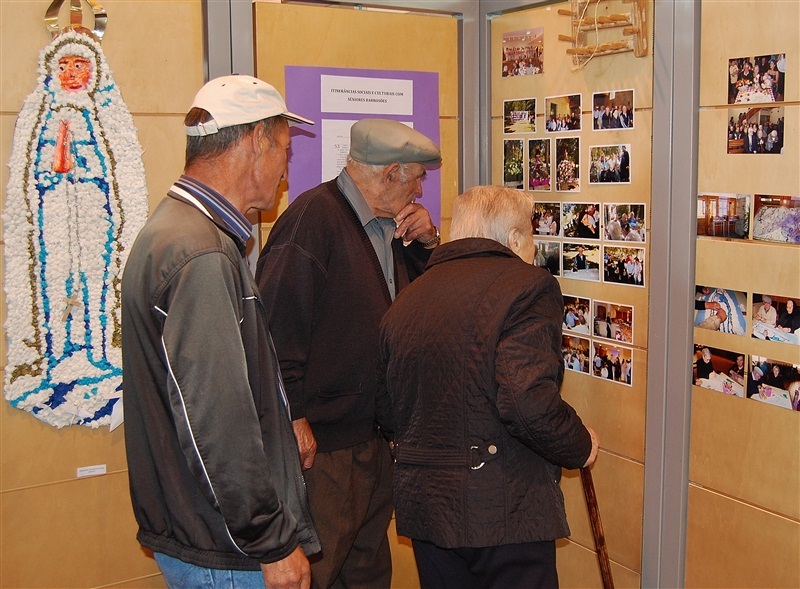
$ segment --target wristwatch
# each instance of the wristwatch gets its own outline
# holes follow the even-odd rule
[[[434,226],[435,232],[435,236],[427,241],[420,242],[423,247],[429,249],[439,244],[441,240],[440,237],[440,232],[438,227]]]

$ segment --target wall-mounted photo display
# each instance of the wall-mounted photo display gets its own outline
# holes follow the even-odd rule
[[[552,187],[551,176],[551,140],[549,139],[529,139],[528,144],[529,190],[538,191],[550,191]]]
[[[544,102],[545,126],[545,131],[551,133],[558,132],[577,131],[581,130],[581,95],[579,94],[551,97],[546,97]]]
[[[583,239],[599,239],[601,230],[600,219],[600,203],[564,203],[562,206],[562,224],[564,237]]]
[[[705,193],[698,196],[697,217],[697,235],[699,236],[741,239],[749,239],[750,205],[751,196],[745,194]]]
[[[784,143],[784,107],[770,107],[768,108],[746,108],[728,109],[729,117],[727,132],[727,154],[781,154]]]
[[[633,367],[632,362],[633,350],[629,348],[619,346],[614,343],[594,340],[592,342],[593,351],[592,366],[592,374],[596,377],[610,380],[619,383],[631,386],[633,381]]]
[[[534,75],[544,73],[543,52],[544,27],[535,27],[529,29],[503,33],[502,60],[502,77],[508,77]]]
[[[699,328],[737,335],[746,335],[747,296],[744,292],[721,288],[704,286],[695,286],[695,316],[694,325]]]
[[[589,374],[590,366],[590,340],[586,338],[564,334],[562,337],[562,353],[565,369]]]
[[[591,316],[591,300],[587,298],[563,294],[564,308],[562,330],[573,333],[590,334]]]
[[[554,276],[561,276],[561,243],[557,241],[545,241],[535,240],[536,252],[534,258],[534,266],[541,267],[546,269]]]
[[[503,173],[504,186],[516,189],[522,189],[524,185],[523,180],[523,161],[524,157],[523,152],[523,139],[504,139],[504,146]]]
[[[745,373],[746,358],[742,353],[695,344],[692,368],[692,381],[695,385],[738,397],[744,397]]]
[[[774,341],[796,345],[800,345],[800,310],[797,306],[800,299],[777,295],[753,293],[753,318],[752,337],[759,339]]]
[[[580,192],[580,137],[570,137],[568,138],[556,138],[556,170],[557,180],[556,191],[567,191]]]
[[[604,207],[603,226],[603,236],[605,240],[616,241],[644,242],[646,237],[646,204],[606,203]]]
[[[604,245],[603,251],[603,281],[607,283],[613,283],[645,287],[645,248]]]
[[[800,366],[752,355],[749,368],[747,383],[747,397],[751,399],[796,411],[800,411]]]
[[[622,130],[634,128],[634,89],[594,93],[592,103],[593,130]]]
[[[617,303],[593,300],[593,335],[603,338],[633,344],[634,309],[632,306],[624,305]]]
[[[600,245],[585,243],[564,243],[563,245],[562,261],[563,273],[563,277],[580,280],[600,282]]]
[[[800,196],[754,195],[754,203],[753,238],[757,240],[785,243],[800,244]]]
[[[784,52],[753,57],[741,57],[729,59],[727,75],[728,83],[728,104],[783,102],[784,98],[786,67],[786,57]]]
[[[533,232],[536,237],[557,237],[561,235],[561,203],[557,202],[535,202],[534,205],[532,219],[532,226]]]
[[[629,184],[631,180],[630,168],[631,164],[631,151],[630,144],[622,144],[618,145],[590,146],[590,160],[588,169],[589,184],[603,184],[607,183],[622,184]]]
[[[526,99],[504,100],[504,133],[508,134],[515,133],[536,133],[536,98],[528,98]]]

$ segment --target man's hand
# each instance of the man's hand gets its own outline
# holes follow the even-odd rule
[[[310,425],[306,418],[300,418],[292,422],[295,435],[297,440],[301,466],[302,470],[308,470],[313,466],[317,449],[317,444]]]
[[[277,562],[266,564],[261,564],[262,572],[265,584],[267,589],[308,589],[310,586],[311,572],[309,563],[302,549],[298,546],[289,556]]]
[[[436,228],[431,219],[429,212],[420,204],[414,202],[405,206],[397,215],[394,220],[398,224],[394,234],[395,238],[403,238],[404,242],[409,243],[415,240],[419,240],[425,242],[433,239],[436,235]]]
[[[590,434],[592,445],[591,451],[589,456],[586,461],[583,467],[587,467],[594,463],[597,457],[599,448],[599,442],[595,431],[591,428],[586,427]]]

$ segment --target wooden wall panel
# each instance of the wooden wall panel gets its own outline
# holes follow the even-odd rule
[[[567,540],[559,540],[557,544],[557,564],[560,587],[577,587],[583,589],[602,589],[603,585],[596,553],[574,542]],[[641,575],[637,572],[611,561],[611,569],[614,585],[618,589],[639,589],[641,585]]]

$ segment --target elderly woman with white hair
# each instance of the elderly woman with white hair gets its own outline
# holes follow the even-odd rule
[[[532,201],[524,192],[497,186],[477,186],[460,195],[454,203],[449,242],[435,248],[424,274],[401,292],[382,321],[380,414],[383,428],[394,435],[395,468],[394,493],[398,534],[412,538],[422,588],[449,587],[558,587],[554,540],[570,535],[559,481],[562,468],[578,468],[593,463],[599,447],[594,432],[584,426],[572,407],[559,397],[564,369],[561,353],[562,298],[557,281],[544,269],[531,266],[535,250],[531,228]]]

